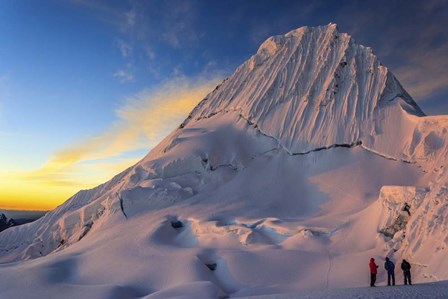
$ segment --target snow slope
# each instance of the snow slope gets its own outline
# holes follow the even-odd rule
[[[438,283],[433,283],[413,285],[412,287],[408,286],[400,286],[381,288],[361,288],[339,289],[328,291],[322,291],[304,292],[293,294],[280,294],[274,295],[256,296],[256,298],[263,299],[301,299],[305,298],[309,299],[316,298],[329,298],[336,299],[341,298],[345,299],[356,298],[369,298],[373,299],[388,298],[404,299],[411,298],[419,299],[422,298],[446,298],[448,293],[448,282],[440,282]],[[248,298],[255,298],[253,297],[245,297]]]
[[[0,234],[0,297],[55,298],[63,291],[66,298],[165,298],[182,295],[186,298],[232,297],[361,286],[368,283],[368,260],[374,256],[381,265],[386,254],[398,264],[403,257],[412,262],[415,283],[448,279],[448,263],[445,259],[448,241],[447,220],[448,175],[446,171],[448,116],[426,116],[387,68],[381,65],[371,49],[357,44],[348,34],[339,33],[335,24],[315,28],[303,27],[282,35],[269,38],[249,60],[198,104],[184,122],[139,162],[101,186],[80,192],[36,222],[6,230]],[[402,210],[406,202],[410,207],[410,214]],[[384,281],[384,273],[380,272],[379,281]]]

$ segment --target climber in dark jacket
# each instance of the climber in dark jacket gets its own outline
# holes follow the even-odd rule
[[[409,285],[412,285],[411,280],[411,273],[410,271],[411,267],[410,263],[403,259],[403,262],[401,264],[401,269],[403,270],[404,280],[404,284],[407,285],[409,281]]]
[[[384,265],[385,269],[387,270],[388,278],[388,286],[390,286],[391,285],[391,281],[392,279],[392,284],[394,287],[395,285],[395,277],[394,272],[395,266],[393,262],[387,257],[386,256],[386,261]]]
[[[370,269],[371,279],[370,285],[371,287],[375,287],[376,278],[378,265],[376,265],[374,258],[371,258],[370,261],[369,265]]]

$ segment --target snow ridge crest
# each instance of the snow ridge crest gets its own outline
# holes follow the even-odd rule
[[[235,73],[218,88],[207,96],[193,111],[188,119],[200,119],[223,111],[238,110],[245,117],[258,124],[261,130],[278,139],[292,152],[302,152],[339,143],[351,143],[378,135],[383,131],[381,120],[391,113],[400,118],[408,114],[423,116],[424,114],[390,71],[382,65],[371,49],[357,44],[349,34],[339,32],[336,24],[332,23],[325,26],[298,28],[285,34],[270,37],[263,43],[255,54],[238,68]]]

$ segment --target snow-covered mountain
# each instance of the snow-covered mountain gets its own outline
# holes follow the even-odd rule
[[[255,54],[196,106],[184,122],[138,163],[97,188],[81,191],[44,217],[33,223],[9,229],[0,234],[0,263],[0,275],[13,272],[0,281],[0,294],[29,298],[32,289],[35,294],[55,294],[63,289],[68,298],[165,298],[180,294],[193,297],[240,296],[301,290],[359,286],[368,284],[368,261],[372,256],[381,262],[386,255],[398,264],[403,257],[411,261],[415,282],[448,279],[448,263],[446,257],[448,238],[447,222],[448,174],[445,169],[448,153],[447,137],[448,116],[426,116],[389,70],[381,64],[370,48],[359,45],[347,34],[338,32],[336,24],[312,28],[304,27],[267,39]]]
[[[0,214],[0,232],[6,229],[14,226],[18,224],[17,223],[13,218],[8,219],[5,214],[1,213]]]

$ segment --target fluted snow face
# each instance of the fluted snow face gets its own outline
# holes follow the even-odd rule
[[[237,71],[193,111],[191,118],[196,119],[210,116],[223,111],[236,110],[256,124],[260,130],[280,140],[284,147],[292,152],[305,152],[323,146],[327,146],[337,143],[353,143],[367,136],[375,136],[381,123],[375,121],[382,118],[383,110],[398,103],[408,112],[419,115],[423,113],[386,67],[382,66],[370,48],[359,45],[347,34],[338,32],[335,24],[313,28],[303,27],[283,35],[271,37],[262,44],[257,53],[237,69]]]

